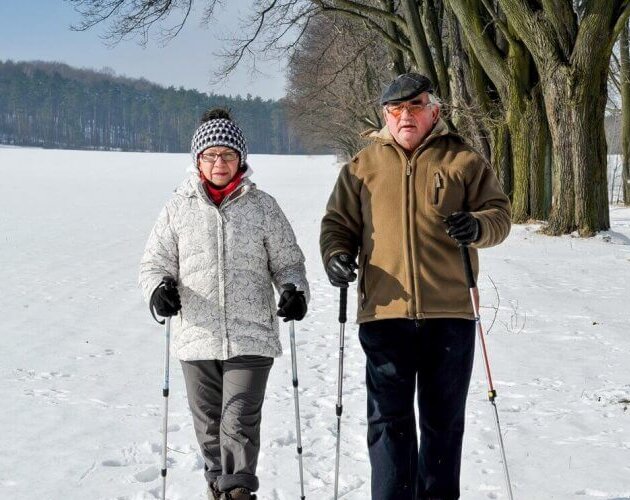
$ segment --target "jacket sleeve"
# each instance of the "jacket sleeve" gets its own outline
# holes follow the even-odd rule
[[[511,208],[509,200],[503,191],[493,170],[485,161],[479,160],[472,171],[472,177],[467,184],[467,203],[469,211],[480,221],[480,239],[471,245],[476,248],[484,248],[494,246],[505,240],[509,233],[511,225]]]
[[[150,234],[140,263],[139,284],[142,290],[144,300],[149,304],[152,293],[162,281],[163,277],[168,275],[178,280],[179,272],[178,238],[173,226],[171,208],[168,203],[162,210]]]
[[[320,249],[324,266],[332,256],[341,253],[347,253],[356,258],[359,249],[363,227],[361,211],[360,191],[361,187],[359,180],[350,170],[356,159],[351,163],[345,165],[342,169],[328,201],[325,214],[322,220],[320,238]]]
[[[271,275],[276,289],[280,291],[282,284],[293,283],[298,290],[304,291],[307,304],[310,300],[310,291],[308,282],[306,277],[305,260],[303,253],[298,245],[294,232],[288,220],[274,198],[269,197],[270,204],[265,217],[265,238],[264,242],[268,256]]]

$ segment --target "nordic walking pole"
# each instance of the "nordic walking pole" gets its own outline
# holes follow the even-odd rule
[[[164,383],[162,392],[163,396],[163,421],[162,434],[163,438],[162,455],[162,467],[161,471],[162,481],[162,500],[166,500],[166,486],[167,464],[167,437],[168,415],[169,380],[169,366],[170,334],[171,317],[166,317],[164,321],[165,327],[165,341],[164,364]],[[170,276],[163,277],[164,288],[170,289],[176,286],[176,281]]]
[[[299,407],[298,384],[295,335],[295,323],[292,319],[290,322],[290,341],[292,365],[292,378],[294,394],[295,413],[296,421],[297,450],[298,456],[301,496],[301,500],[305,499],[304,489],[303,470],[301,435],[300,414]]]
[[[165,318],[165,344],[164,367],[163,405],[163,420],[162,433],[163,437],[162,456],[162,467],[161,471],[162,481],[162,500],[165,500],[166,495],[167,455],[167,442],[168,408],[169,382],[169,359],[170,337],[170,317]]]
[[[340,288],[339,319],[340,326],[339,345],[338,387],[338,395],[336,408],[337,422],[336,451],[334,489],[334,499],[337,500],[338,496],[339,462],[340,460],[340,442],[341,416],[343,411],[342,398],[343,374],[344,344],[345,325],[347,318],[347,296],[348,286]]]
[[[508,495],[509,499],[513,500],[513,495],[502,435],[500,425],[497,407],[495,401],[497,394],[493,384],[483,331],[480,319],[479,304],[479,294],[474,277],[468,247],[467,245],[459,245],[461,255],[464,267],[476,324],[476,329],[480,343],[484,362],[488,385],[488,398],[494,410],[495,424],[499,443]]]

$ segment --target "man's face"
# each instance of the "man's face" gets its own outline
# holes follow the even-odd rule
[[[386,104],[383,108],[384,117],[388,128],[397,143],[409,152],[414,151],[428,135],[433,128],[439,117],[439,104],[430,102],[430,98],[428,92],[423,93],[407,101]]]

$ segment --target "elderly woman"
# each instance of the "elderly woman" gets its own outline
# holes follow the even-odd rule
[[[305,274],[304,257],[289,223],[274,198],[260,190],[250,180],[246,142],[242,132],[225,110],[216,109],[206,113],[192,139],[191,153],[196,167],[194,174],[184,181],[164,207],[151,233],[141,262],[140,283],[151,310],[162,316],[175,316],[172,355],[180,359],[197,439],[204,459],[209,499],[254,500],[259,484],[256,472],[260,443],[261,411],[268,377],[274,358],[281,354],[277,315],[289,320],[301,320],[306,313],[309,290]],[[178,287],[164,286],[165,275],[173,278]],[[276,312],[273,284],[281,294]]]

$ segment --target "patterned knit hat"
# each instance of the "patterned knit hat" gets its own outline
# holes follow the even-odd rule
[[[191,153],[196,166],[198,155],[208,148],[215,146],[224,146],[232,149],[239,153],[240,159],[240,167],[244,166],[247,156],[247,146],[246,141],[241,129],[232,121],[228,112],[221,109],[216,109],[206,113],[202,119],[202,124],[198,127],[193,136],[191,143]]]

